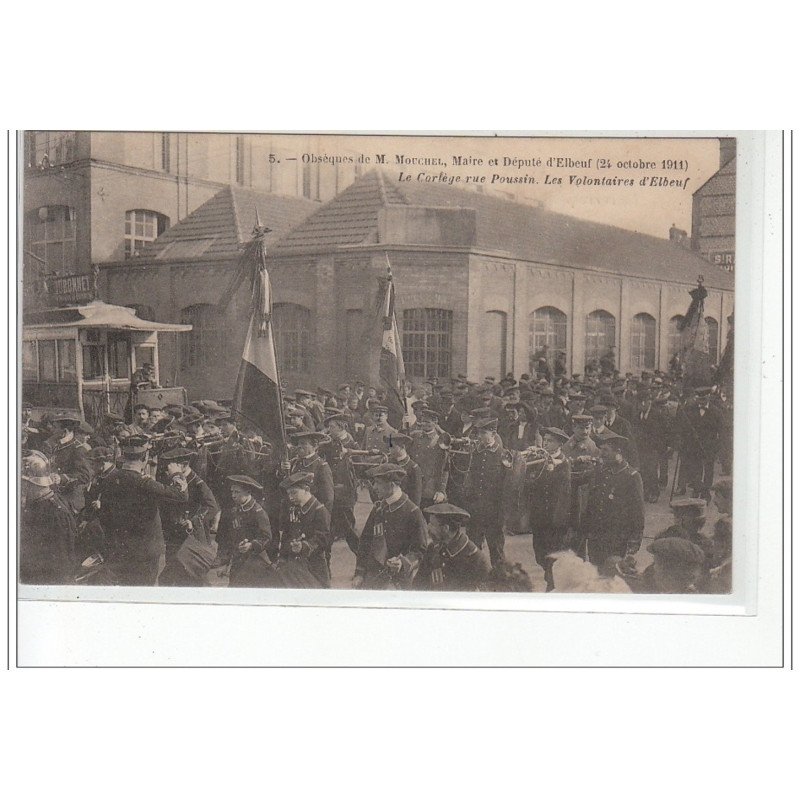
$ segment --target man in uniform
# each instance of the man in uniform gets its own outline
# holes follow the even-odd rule
[[[530,492],[531,503],[530,522],[533,549],[536,561],[544,570],[547,592],[554,590],[551,554],[566,548],[571,508],[572,491],[570,462],[560,449],[569,438],[562,429],[546,427],[542,429],[543,446],[552,460],[532,482]]]
[[[377,499],[365,524],[359,543],[353,587],[369,589],[382,588],[410,588],[429,543],[426,524],[421,511],[399,487],[405,473],[403,469],[394,464],[386,463],[373,468],[367,474],[372,480],[374,493]]]
[[[226,552],[230,552],[229,587],[257,587],[266,585],[265,573],[272,563],[271,555],[275,555],[277,544],[273,542],[272,532],[268,516],[253,496],[254,492],[262,489],[261,485],[248,475],[229,475],[227,481],[233,505],[223,510],[220,525],[220,531],[226,546]]]
[[[318,445],[327,438],[322,432],[302,431],[291,435],[292,440],[296,445],[297,455],[290,462],[289,474],[300,472],[313,474],[313,480],[311,490],[313,495],[325,506],[329,514],[332,513],[335,496],[334,484],[330,465],[318,454]]]
[[[160,509],[165,504],[185,504],[188,499],[187,484],[179,470],[168,469],[170,485],[165,485],[144,474],[148,459],[149,444],[146,437],[132,435],[122,442],[122,466],[105,477],[101,497],[100,519],[109,549],[109,566],[118,578],[121,585],[155,586],[159,571],[160,562],[165,550]]]
[[[693,492],[693,496],[709,500],[711,487],[714,481],[714,465],[718,453],[722,423],[718,410],[710,404],[711,388],[696,389],[697,399],[695,403],[687,404],[679,421],[681,440],[681,450],[682,468],[685,472],[686,480]]]
[[[464,501],[470,517],[468,532],[469,537],[480,549],[486,541],[492,566],[503,560],[505,538],[501,518],[501,509],[502,487],[507,467],[503,461],[503,449],[497,435],[497,418],[479,419],[475,422],[477,440],[466,477],[463,492]]]
[[[55,417],[56,431],[44,444],[44,453],[49,459],[55,475],[54,480],[58,493],[72,511],[77,514],[84,508],[84,488],[92,478],[92,469],[87,457],[87,450],[74,436],[82,421],[76,417],[66,415]]]
[[[419,466],[422,478],[421,493],[421,508],[445,502],[449,476],[449,453],[448,449],[451,439],[450,435],[439,427],[439,413],[432,409],[424,409],[419,416],[419,429],[412,434],[412,441],[409,447],[409,455]]]
[[[53,478],[50,465],[44,454],[38,451],[33,451],[22,459],[22,505],[19,537],[19,575],[21,583],[41,585],[73,584],[77,570],[75,550],[76,527],[74,515],[63,500],[52,490]]]
[[[374,420],[374,424],[367,425],[364,434],[364,450],[379,450],[388,454],[389,450],[388,439],[389,435],[397,433],[397,430],[388,424],[388,407],[384,405],[375,405],[371,407],[371,412]]]
[[[311,491],[314,475],[308,472],[295,472],[284,479],[279,486],[287,493],[288,501],[286,513],[281,522],[279,557],[285,560],[291,559],[303,561],[311,574],[322,587],[330,587],[330,516],[327,510]]]
[[[357,481],[349,450],[356,449],[353,437],[345,430],[346,416],[339,414],[334,414],[327,417],[324,421],[331,439],[330,443],[323,445],[319,450],[330,467],[333,484],[334,497],[330,519],[331,542],[343,537],[351,550],[357,553],[358,539],[355,533],[354,507],[357,500]]]
[[[439,425],[450,437],[461,437],[463,429],[463,422],[461,416],[461,412],[455,407],[453,390],[448,389],[443,389],[439,395],[439,403],[438,407],[439,415]]]
[[[476,591],[488,577],[490,569],[486,556],[469,538],[463,528],[469,522],[470,516],[465,510],[447,503],[441,503],[424,508],[431,542],[426,551],[414,584],[414,588],[444,591]]]
[[[170,504],[164,508],[164,532],[166,551],[166,567],[159,580],[160,585],[205,585],[205,575],[211,567],[217,554],[216,537],[221,513],[219,505],[209,487],[191,467],[192,451],[184,448],[176,448],[163,454],[160,460],[167,466],[168,473],[179,474],[186,480],[188,498],[185,505]]]
[[[400,488],[409,498],[413,504],[419,507],[422,499],[423,483],[423,476],[419,464],[409,456],[407,448],[412,444],[413,440],[411,436],[398,432],[390,437],[389,463],[397,465],[404,470],[405,475],[400,484]]]
[[[254,447],[238,430],[235,422],[230,415],[220,415],[216,420],[222,439],[221,445],[214,448],[216,452],[209,457],[208,483],[223,508],[231,506],[231,495],[226,482],[230,476],[248,474],[254,469]]]
[[[589,482],[586,509],[581,521],[581,533],[587,544],[588,560],[597,566],[603,566],[609,557],[623,558],[637,553],[641,544],[644,527],[644,502],[641,475],[629,465],[624,457],[627,440],[610,431],[604,435],[600,452],[601,463],[595,470]]]

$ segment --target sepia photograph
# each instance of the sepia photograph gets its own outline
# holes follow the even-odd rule
[[[734,337],[737,183],[737,137],[298,134],[244,132],[33,130],[19,133],[19,484],[18,574],[20,598],[35,587],[59,587],[59,598],[101,596],[127,586],[187,591],[206,602],[241,596],[277,603],[286,589],[364,592],[728,596],[744,562],[734,535]]]

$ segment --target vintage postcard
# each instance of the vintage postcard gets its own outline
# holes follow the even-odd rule
[[[743,581],[748,559],[737,548],[734,470],[734,324],[737,247],[737,136],[523,136],[117,132],[75,130],[20,133],[20,516],[18,550],[19,597],[273,603],[332,594],[349,604],[392,602],[439,605],[438,597],[532,596],[599,595],[727,599]]]

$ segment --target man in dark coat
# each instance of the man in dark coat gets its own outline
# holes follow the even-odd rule
[[[506,404],[505,411],[505,418],[500,432],[505,448],[516,451],[523,451],[538,443],[538,414],[534,408],[520,402]]]
[[[65,503],[52,489],[53,483],[50,464],[41,452],[36,451],[22,459],[22,506],[19,533],[19,574],[21,583],[39,585],[53,585],[74,583],[77,571],[77,561],[75,549],[76,525],[74,515]]]
[[[84,489],[91,479],[93,472],[87,456],[89,451],[75,439],[75,432],[81,424],[81,420],[71,416],[62,416],[55,419],[56,431],[45,443],[43,452],[50,460],[51,467],[56,475],[55,481],[56,491],[74,513],[79,513],[85,506]]]
[[[320,448],[320,454],[324,457],[330,468],[334,492],[330,523],[331,542],[343,537],[351,550],[357,552],[358,538],[355,532],[355,522],[354,509],[357,498],[357,481],[349,450],[356,449],[354,440],[346,429],[347,418],[341,414],[333,414],[325,418],[324,423],[328,430],[331,441]]]
[[[330,466],[318,453],[318,445],[327,438],[324,433],[312,431],[305,431],[292,434],[292,440],[296,445],[297,456],[290,461],[289,475],[298,472],[313,474],[312,494],[323,504],[330,514],[333,508],[335,496],[334,484]]]
[[[694,496],[710,500],[710,491],[714,481],[714,465],[718,454],[722,427],[721,417],[717,408],[710,404],[710,388],[697,389],[697,402],[687,404],[680,416],[678,423],[680,434],[680,452],[687,483],[691,488]]]
[[[428,530],[432,541],[426,551],[414,584],[414,588],[444,591],[475,591],[488,577],[490,569],[486,556],[468,537],[463,528],[469,521],[469,514],[465,510],[447,503],[441,503],[425,508],[424,512],[428,520]]]
[[[144,474],[148,459],[149,443],[144,436],[131,436],[124,440],[122,447],[122,465],[107,476],[103,482],[99,515],[109,553],[108,563],[121,585],[152,586],[156,584],[161,559],[165,550],[160,509],[162,504],[185,504],[189,498],[185,479],[177,472],[170,472],[170,485],[163,484]]]
[[[233,418],[228,415],[220,414],[214,421],[222,437],[221,444],[214,445],[213,453],[209,452],[207,481],[222,508],[229,507],[232,501],[227,479],[232,475],[248,475],[255,469],[253,445],[239,431]]]
[[[439,426],[440,416],[435,409],[424,409],[418,415],[419,429],[412,433],[412,441],[409,446],[409,455],[419,466],[422,480],[421,491],[421,508],[445,501],[449,476],[449,454],[448,447],[451,441],[451,436]]]
[[[429,543],[426,523],[420,510],[399,487],[405,471],[396,465],[386,463],[373,468],[367,473],[373,482],[373,490],[377,499],[365,524],[359,543],[353,587],[369,589],[384,588],[410,588]]]
[[[439,403],[437,409],[439,413],[439,425],[450,437],[461,437],[463,429],[463,422],[461,417],[461,413],[456,407],[454,403],[454,394],[452,390],[444,389],[439,394]]]
[[[331,542],[330,537],[330,515],[320,501],[311,494],[311,487],[314,477],[311,473],[296,472],[281,481],[280,487],[288,494],[288,505],[286,515],[282,519],[280,536],[279,561],[303,562],[297,566],[306,567],[321,587],[330,587],[330,575],[329,566]]]
[[[230,544],[231,559],[230,564],[229,587],[258,587],[268,585],[265,575],[276,553],[277,543],[273,542],[272,532],[268,516],[253,496],[254,492],[262,489],[261,485],[248,475],[232,475],[227,478],[233,505],[223,511],[219,531]]]
[[[666,452],[669,446],[669,423],[663,411],[663,406],[656,406],[650,392],[643,392],[639,398],[639,407],[633,418],[632,424],[639,457],[645,500],[652,503],[658,502],[661,488],[667,481],[662,480],[661,472]]]
[[[477,442],[472,455],[463,490],[464,503],[470,516],[468,531],[469,538],[479,547],[486,541],[492,566],[503,560],[505,539],[501,518],[501,505],[503,483],[506,471],[510,466],[510,461],[505,464],[503,449],[497,435],[497,418],[488,418],[476,420]]]
[[[553,461],[537,474],[534,471],[530,491],[531,504],[530,517],[530,525],[534,553],[537,563],[544,569],[547,591],[554,590],[551,554],[566,548],[571,509],[572,490],[570,462],[560,449],[569,437],[562,429],[546,427],[542,429],[543,446]]]
[[[580,532],[587,543],[588,561],[600,567],[611,557],[623,558],[638,552],[642,539],[644,527],[644,502],[641,475],[629,465],[624,457],[626,440],[613,432],[607,432],[603,438],[600,454],[601,463],[595,470],[589,482],[586,508],[581,520]]]
[[[405,471],[405,477],[401,480],[400,488],[409,498],[413,504],[419,507],[422,499],[423,485],[423,476],[419,464],[409,456],[407,449],[413,442],[412,436],[399,432],[387,438],[390,447],[389,454],[389,463],[399,466]]]

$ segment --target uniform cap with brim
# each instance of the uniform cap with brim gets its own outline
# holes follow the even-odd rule
[[[398,483],[407,475],[406,470],[398,465],[389,463],[384,463],[372,468],[367,471],[367,476],[372,479],[381,478]]]
[[[439,420],[439,413],[434,409],[426,407],[417,412],[417,416],[420,418],[425,419]]]
[[[142,454],[148,451],[150,447],[149,437],[138,435],[131,435],[121,441],[120,446],[123,454]]]
[[[56,423],[77,428],[82,422],[81,418],[77,415],[71,414],[61,414],[54,416],[53,421]]]
[[[595,414],[599,415],[600,414],[604,414],[608,411],[608,407],[605,405],[593,405],[590,410],[593,415]]]
[[[491,408],[485,407],[481,407],[479,408],[473,409],[468,412],[469,416],[475,419],[487,418],[492,415],[493,411]]]
[[[297,472],[288,476],[281,481],[279,485],[279,488],[286,490],[293,487],[304,487],[309,488],[313,485],[314,479],[314,474],[306,472]]]
[[[498,424],[498,419],[494,418],[489,418],[485,419],[479,419],[475,421],[474,426],[476,429],[481,430],[496,431]]]
[[[706,502],[701,498],[679,498],[674,500],[670,504],[671,511],[676,514],[693,517],[704,517],[706,510]]]
[[[569,440],[570,436],[566,432],[559,428],[555,427],[542,427],[540,433],[550,435],[557,438],[563,442]]]
[[[316,444],[326,438],[326,434],[315,431],[300,431],[292,434],[292,438],[296,440],[303,440]]]
[[[377,413],[387,413],[388,415],[388,407],[384,405],[372,405],[371,410]]]
[[[583,414],[572,415],[572,421],[578,423],[588,423],[593,421],[593,417],[589,415]]]
[[[448,518],[456,518],[461,522],[467,522],[470,518],[470,514],[464,509],[449,503],[440,503],[428,507],[423,510],[425,514],[435,516],[440,516]]]
[[[234,484],[250,488],[263,489],[263,487],[250,476],[242,475],[231,475],[227,477],[227,481]]]
[[[418,400],[411,403],[411,406],[414,411],[418,413],[420,410],[427,409],[428,405],[427,401],[422,400]]]
[[[95,447],[88,454],[88,459],[95,461],[115,461],[115,455],[112,448],[104,447]]]
[[[194,453],[184,448],[178,447],[167,452],[160,456],[160,460],[165,463],[187,461],[194,455]]]
[[[335,413],[324,418],[323,423],[328,426],[331,422],[335,422],[341,424],[345,424],[350,420],[346,415]]]
[[[656,557],[678,566],[695,566],[703,564],[705,560],[705,553],[699,546],[681,537],[665,537],[654,540],[646,549]]]

